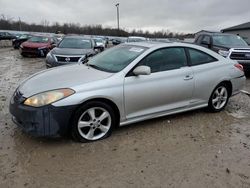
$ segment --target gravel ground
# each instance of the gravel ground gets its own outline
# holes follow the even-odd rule
[[[204,109],[156,119],[118,128],[108,139],[88,144],[76,143],[67,138],[54,140],[33,138],[23,133],[12,123],[8,108],[10,98],[17,85],[26,77],[45,68],[44,58],[22,58],[17,51],[10,48],[0,48],[0,187],[33,187],[133,187],[188,187],[193,188],[197,187],[250,188],[250,97],[244,94],[240,94],[230,99],[229,104],[224,112],[216,113],[208,113]],[[250,79],[248,77],[245,90],[250,91]]]

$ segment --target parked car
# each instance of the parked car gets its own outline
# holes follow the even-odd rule
[[[93,38],[94,42],[95,40],[96,45],[100,50],[101,52],[104,51],[105,47],[105,41],[101,38]]]
[[[13,39],[12,44],[12,45],[14,49],[18,49],[22,43],[26,41],[32,37],[32,35],[28,34],[24,34],[15,39]]]
[[[127,38],[123,38],[119,37],[120,38],[116,37],[118,38],[113,38],[112,41],[113,46],[114,45],[118,45],[126,42],[127,40]]]
[[[230,97],[240,92],[245,82],[245,76],[241,65],[234,61],[227,59],[208,49],[193,44],[181,43],[138,42],[136,43],[125,43],[109,49],[93,57],[85,64],[79,64],[52,69],[35,74],[21,83],[16,90],[10,102],[10,112],[15,123],[25,131],[35,136],[57,136],[66,134],[70,132],[75,140],[83,142],[94,141],[105,138],[110,135],[114,127],[167,115],[206,107],[215,113],[224,109]]]
[[[152,39],[152,41],[162,42],[166,42],[166,43],[170,42],[170,40],[166,38],[154,38],[156,39]]]
[[[53,67],[62,65],[66,65],[75,63],[79,63],[84,62],[86,58],[96,55],[99,48],[95,44],[94,40],[90,38],[88,38],[81,36],[67,36],[62,39],[62,40],[58,45],[58,46],[49,52],[46,57],[46,66],[49,67]]]
[[[127,38],[127,42],[140,42],[148,40],[144,37],[131,36]]]
[[[0,40],[11,40],[16,38],[16,36],[11,34],[8,32],[0,32]]]
[[[216,32],[206,32],[208,33],[203,33],[197,36],[194,43],[210,49],[218,53],[224,57],[230,59],[238,61],[244,68],[245,73],[246,72],[250,72],[250,48],[246,42],[239,36],[231,34],[228,34]]]
[[[19,51],[20,49],[20,54],[23,56],[33,55],[37,56],[44,57],[46,56],[48,52],[56,46],[57,40],[55,37],[47,36],[42,36],[38,35],[32,37],[25,42],[23,42],[20,46]]]

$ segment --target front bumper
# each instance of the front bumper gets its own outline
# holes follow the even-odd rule
[[[47,68],[55,67],[59,66],[66,65],[78,64],[80,62],[60,62],[53,60],[47,60],[46,58],[46,64]]]
[[[30,55],[34,56],[45,57],[46,55],[49,51],[49,49],[47,48],[40,49],[36,48],[19,48],[20,54],[23,55]]]
[[[53,105],[49,105],[42,107],[37,108],[24,105],[18,101],[15,100],[15,97],[12,97],[9,107],[10,112],[12,115],[13,122],[19,126],[23,131],[33,136],[38,137],[57,137],[66,135],[68,133],[70,124],[70,120],[76,107],[77,106],[54,107]]]

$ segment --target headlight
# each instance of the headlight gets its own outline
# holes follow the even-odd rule
[[[24,101],[24,104],[28,106],[39,107],[50,104],[57,101],[67,97],[75,93],[75,91],[71,89],[57,89],[59,90],[54,90],[41,93],[35,95],[29,98]]]
[[[219,50],[218,53],[224,57],[227,57],[228,56],[230,52],[228,51],[223,50]]]

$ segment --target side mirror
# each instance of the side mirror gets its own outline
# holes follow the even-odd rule
[[[136,67],[133,71],[134,75],[138,76],[141,75],[150,75],[151,73],[151,68],[147,66],[140,66]]]

